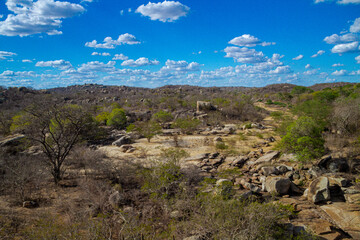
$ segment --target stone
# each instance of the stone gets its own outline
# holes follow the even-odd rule
[[[128,136],[123,136],[121,137],[117,140],[112,143],[113,146],[117,146],[119,147],[125,144],[129,144],[132,143],[131,138]]]
[[[277,194],[284,195],[288,193],[291,186],[291,182],[289,178],[277,177],[267,177],[263,183],[263,189],[268,192],[272,192]]]
[[[125,145],[121,145],[119,149],[121,152],[126,152],[130,149],[134,147],[132,145],[124,144]]]
[[[16,145],[20,142],[19,141],[25,138],[25,135],[19,134],[14,134],[16,135],[12,135],[5,138],[1,140],[0,141],[0,147],[12,145]]]
[[[207,111],[216,110],[216,109],[210,102],[202,101],[197,101],[197,113],[205,112]]]
[[[328,205],[324,205],[320,207],[323,211],[325,211],[327,215],[331,217],[331,218],[341,229],[347,233],[354,239],[360,239],[360,206],[358,205],[354,205],[348,204],[341,202],[335,202],[332,204]]]
[[[278,175],[280,173],[276,167],[270,166],[268,167],[262,167],[261,169],[262,173],[266,176],[273,175]]]
[[[307,199],[312,202],[317,203],[324,201],[331,200],[329,186],[329,182],[328,178],[323,176],[324,177],[320,177],[312,181],[309,186],[307,193]]]
[[[23,203],[23,207],[26,208],[35,208],[39,206],[37,202],[35,201],[24,201]]]
[[[210,153],[203,153],[205,154],[200,154],[190,157],[184,159],[184,161],[189,162],[195,161],[199,161],[199,162],[204,160],[205,159],[209,157]]]
[[[248,159],[248,157],[244,156],[240,156],[236,158],[235,158],[231,164],[231,166],[233,166],[240,167],[240,168],[245,164]]]
[[[216,186],[218,187],[223,185],[226,184],[232,185],[232,181],[228,179],[219,179],[218,181],[217,179]]]
[[[216,137],[212,140],[216,143],[217,142],[221,142],[224,140],[220,137]]]
[[[110,205],[114,208],[117,208],[125,203],[125,201],[124,196],[117,191],[116,191],[109,196],[109,201]]]
[[[329,177],[330,184],[335,184],[340,186],[341,187],[346,187],[348,185],[349,181],[346,179],[342,177]]]
[[[184,240],[204,240],[205,239],[204,236],[200,235],[193,235],[195,236],[192,236],[188,237],[182,239]]]
[[[289,171],[293,171],[293,168],[285,165],[281,165],[276,167],[280,174],[283,174],[289,172]]]
[[[237,128],[235,124],[225,124],[223,131],[226,133],[231,134],[235,133],[236,129]]]
[[[360,193],[356,193],[358,194],[344,194],[345,199],[347,203],[354,204],[358,204],[360,207]]]
[[[263,156],[259,158],[254,162],[257,164],[264,163],[268,163],[275,159],[279,154],[279,151],[271,151],[269,152],[268,152]]]

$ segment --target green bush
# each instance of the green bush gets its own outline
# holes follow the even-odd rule
[[[316,121],[310,117],[300,117],[300,118],[288,126],[286,135],[282,137],[279,147],[285,151],[290,152],[296,153],[300,161],[307,161],[321,156],[325,152],[324,145],[324,140],[322,136],[322,127],[318,125]]]
[[[110,126],[114,127],[118,129],[123,129],[125,128],[127,124],[127,120],[126,115],[124,109],[118,108],[116,108],[112,110],[112,111],[109,115],[106,123],[109,127]]]
[[[183,133],[190,134],[194,132],[197,129],[201,122],[197,119],[185,118],[178,118],[172,125],[173,128],[180,128]]]
[[[153,115],[152,119],[157,122],[160,123],[165,123],[169,122],[173,120],[173,117],[171,113],[164,111],[160,110],[162,111],[160,111]]]
[[[298,95],[306,93],[310,93],[314,91],[313,90],[303,86],[296,86],[292,89],[291,94],[294,95]]]

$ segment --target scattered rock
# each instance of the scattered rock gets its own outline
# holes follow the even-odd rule
[[[319,177],[311,182],[306,192],[308,200],[314,202],[314,203],[318,203],[324,201],[330,200],[331,198],[330,199],[329,181],[327,177]]]
[[[263,183],[263,190],[267,191],[268,192],[272,192],[277,194],[284,195],[288,193],[291,186],[291,182],[289,178],[277,177],[267,177]]]
[[[259,158],[255,161],[255,164],[265,163],[269,163],[277,157],[279,156],[279,152],[277,151],[272,151],[268,152],[263,156]]]
[[[19,141],[25,138],[25,135],[19,134],[15,134],[17,135],[12,135],[5,138],[1,140],[0,141],[0,147],[8,146],[11,145],[15,145],[19,144]]]
[[[266,166],[268,167],[262,167],[261,170],[262,172],[265,176],[276,175],[280,174],[279,170],[275,167],[271,166]]]
[[[23,207],[26,208],[35,208],[39,206],[37,202],[35,201],[24,201],[23,203]]]
[[[120,138],[111,144],[114,146],[119,146],[119,147],[125,144],[131,144],[132,142],[130,137],[125,135],[125,136],[120,137]]]
[[[126,152],[130,149],[135,148],[133,146],[128,144],[123,144],[125,145],[121,145],[119,149],[121,152]]]

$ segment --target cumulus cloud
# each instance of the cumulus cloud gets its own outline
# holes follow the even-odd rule
[[[27,63],[32,63],[32,61],[28,59],[23,59],[22,62]]]
[[[359,33],[360,31],[360,18],[356,18],[358,19],[355,19],[354,23],[350,26],[350,32],[355,33]]]
[[[190,9],[188,6],[184,5],[177,1],[163,1],[165,2],[153,3],[150,2],[146,5],[143,4],[136,9],[136,12],[141,14],[144,16],[148,17],[152,20],[158,20],[162,22],[172,22],[177,20],[181,17],[186,16]]]
[[[111,72],[115,71],[115,66],[114,68],[115,63],[114,61],[110,61],[107,63],[106,64],[102,62],[97,61],[93,61],[91,62],[85,63],[80,66],[77,70],[80,73],[99,72]]]
[[[142,66],[157,65],[159,64],[159,61],[155,60],[149,60],[148,58],[142,57],[136,60],[131,59],[127,60],[124,61],[121,65],[123,66],[138,67]]]
[[[360,55],[356,57],[355,58],[355,59],[359,65],[360,63]]]
[[[334,71],[331,75],[338,76],[344,76],[348,74],[347,70],[341,69],[343,70],[338,70]]]
[[[4,51],[0,51],[0,60],[4,60],[9,58],[10,57],[18,55],[16,53]]]
[[[268,72],[271,74],[286,74],[291,72],[290,66],[280,66],[275,69]]]
[[[311,69],[309,70],[308,70],[304,72],[303,71],[303,75],[309,76],[316,75],[317,74],[319,69]]]
[[[128,59],[128,57],[123,54],[115,54],[112,60],[122,60],[123,61]]]
[[[105,52],[101,53],[97,52],[94,52],[90,55],[95,56],[110,56],[110,53]]]
[[[360,38],[354,34],[350,33],[342,35],[340,35],[340,36],[336,34],[330,35],[332,36],[325,37],[324,41],[329,44],[339,44],[351,42],[355,41]]]
[[[317,53],[311,56],[313,58],[315,58],[319,56],[324,54],[326,52],[323,50],[319,50]]]
[[[344,66],[344,64],[338,63],[334,64],[333,63],[332,67],[337,67]]]
[[[193,62],[189,63],[183,60],[177,61],[171,60],[167,60],[164,67],[159,71],[175,71],[182,72],[195,71],[199,71],[202,65],[196,62]]]
[[[50,67],[57,68],[61,70],[67,70],[71,68],[72,68],[71,62],[60,59],[61,60],[47,61],[40,61],[35,64],[35,66],[40,67]]]
[[[257,63],[266,62],[267,60],[263,52],[257,52],[256,50],[247,48],[245,47],[241,48],[237,47],[226,47],[224,50],[226,54],[225,58],[226,57],[235,59],[233,60],[240,63]]]
[[[276,43],[263,42],[259,39],[249,34],[243,34],[242,36],[236,37],[228,42],[231,44],[244,47],[254,47],[257,45],[266,46],[273,45]]]
[[[337,0],[337,2],[336,0],[337,4],[360,4],[360,0]],[[315,0],[314,2],[317,3],[328,2],[332,2],[335,0]]]
[[[119,45],[125,45],[125,44],[129,45],[140,44],[140,43],[133,34],[126,33],[119,36],[117,40],[114,40],[110,37],[106,37],[103,42],[104,43],[99,43],[95,40],[94,40],[90,42],[86,42],[85,46],[93,48],[97,48],[112,49]]]
[[[0,35],[11,36],[26,36],[41,33],[47,33],[50,35],[61,34],[61,31],[56,30],[61,26],[63,19],[72,17],[82,13],[86,10],[81,5],[64,1],[44,0],[38,0],[35,2],[32,0],[7,0],[6,5],[9,11],[13,12],[13,14],[9,14],[5,20],[0,22]]]
[[[292,59],[295,60],[299,60],[303,59],[304,56],[301,54],[300,55]]]
[[[359,51],[359,42],[355,41],[355,42],[340,44],[335,45],[330,52],[335,53],[341,54],[351,52],[355,52]]]
[[[312,69],[313,67],[309,64],[308,63],[305,67],[305,69]]]

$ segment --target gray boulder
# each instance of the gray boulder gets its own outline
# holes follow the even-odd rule
[[[125,144],[131,144],[132,142],[131,138],[130,137],[125,135],[125,136],[120,137],[120,138],[112,143],[113,146],[119,146],[119,147]]]
[[[327,179],[329,178],[323,176],[314,180],[310,183],[309,188],[305,191],[304,195],[306,196],[308,200],[313,202],[316,203],[328,200],[330,200],[329,180]]]
[[[277,194],[284,195],[288,193],[290,189],[291,185],[291,182],[289,178],[277,177],[267,177],[263,183],[263,189],[268,192],[272,192]]]

